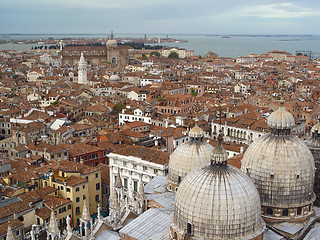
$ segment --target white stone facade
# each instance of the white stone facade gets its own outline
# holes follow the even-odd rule
[[[142,159],[138,157],[121,155],[113,153],[109,153],[108,156],[110,160],[109,164],[110,166],[110,185],[111,195],[112,197],[112,192],[115,186],[116,178],[119,169],[122,182],[126,195],[131,196],[135,195],[138,191],[139,187],[139,181],[141,177],[143,184],[150,182],[155,176],[165,176],[167,169],[167,164],[164,165],[151,162],[147,160]]]
[[[125,124],[127,122],[141,121],[146,123],[151,124],[151,117],[147,116],[145,116],[140,112],[135,110],[134,113],[135,114],[129,114],[123,113],[125,112],[119,114],[119,124],[120,126]]]
[[[221,130],[224,137],[224,140],[228,142],[233,142],[240,143],[249,144],[263,135],[267,133],[263,132],[257,131],[256,130],[252,130],[249,128],[246,129],[233,126],[229,126],[225,124],[221,124],[212,122],[211,127],[211,136],[213,137],[217,137],[220,130]]]

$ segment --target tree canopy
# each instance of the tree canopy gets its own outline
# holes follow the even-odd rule
[[[192,88],[190,90],[190,94],[195,97],[196,96],[199,94],[194,90],[196,89]]]
[[[155,56],[160,57],[160,53],[156,51],[152,51],[150,54],[150,56]]]
[[[177,52],[173,51],[169,53],[171,54],[168,55],[168,58],[179,58],[179,56]]]
[[[111,113],[111,115],[116,115],[120,113],[124,107],[124,105],[120,103],[117,103],[114,107]]]

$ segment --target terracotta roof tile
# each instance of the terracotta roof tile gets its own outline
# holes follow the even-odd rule
[[[134,146],[129,146],[125,148],[114,151],[113,153],[116,154],[128,156],[132,156],[141,158],[143,160],[152,162],[164,165],[164,164],[168,164],[169,158],[169,154],[158,150],[152,149],[146,147],[133,145]]]

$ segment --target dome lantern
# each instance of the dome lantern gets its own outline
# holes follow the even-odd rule
[[[203,141],[202,140],[204,136],[204,132],[203,129],[201,129],[198,125],[198,118],[196,118],[195,121],[195,125],[189,132],[189,137],[190,137],[192,141],[197,140]]]
[[[277,136],[284,135],[290,135],[291,131],[291,130],[295,125],[295,121],[293,115],[285,109],[283,105],[285,101],[281,100],[280,99],[281,106],[267,118],[267,123],[270,128],[273,135],[279,135]]]
[[[227,164],[228,154],[224,147],[223,148],[222,142],[223,140],[222,133],[220,132],[217,139],[218,139],[218,143],[214,150],[213,151],[211,155],[211,163],[212,165],[216,165],[218,167],[222,166],[226,166]]]

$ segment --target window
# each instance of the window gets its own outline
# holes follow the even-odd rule
[[[61,153],[58,153],[58,157],[60,158],[61,157]]]
[[[284,216],[288,216],[288,209],[284,209],[282,215]]]
[[[64,187],[62,186],[59,188],[62,190],[64,190]]]
[[[71,192],[70,188],[66,188],[67,193],[68,192]]]
[[[72,209],[71,208],[71,204],[68,205],[68,210]]]
[[[80,207],[76,207],[76,214],[79,215],[80,213]]]
[[[83,194],[83,200],[87,199],[86,198],[85,194],[84,196]]]
[[[96,186],[96,190],[100,190],[100,183],[97,183]]]
[[[138,190],[138,182],[137,181],[133,181],[134,183],[134,191],[137,192]]]
[[[20,234],[20,230],[16,230],[18,231],[15,231],[16,236],[19,236]]]
[[[301,215],[302,211],[302,208],[300,206],[297,210],[297,215]]]
[[[83,185],[83,189],[85,189],[85,185]]]
[[[127,189],[128,187],[128,179],[126,178],[124,178],[124,188]]]
[[[76,192],[79,192],[79,187],[77,187],[76,190]]]
[[[192,227],[191,223],[187,223],[187,233],[191,235]]]
[[[147,171],[147,166],[143,166],[143,170],[146,171]]]
[[[98,193],[95,197],[96,202],[99,202],[99,195]]]
[[[67,156],[67,152],[64,152],[64,156]]]
[[[76,199],[76,202],[80,202],[78,201],[80,200],[78,196]]]
[[[273,210],[271,208],[267,208],[267,215],[273,215]]]

